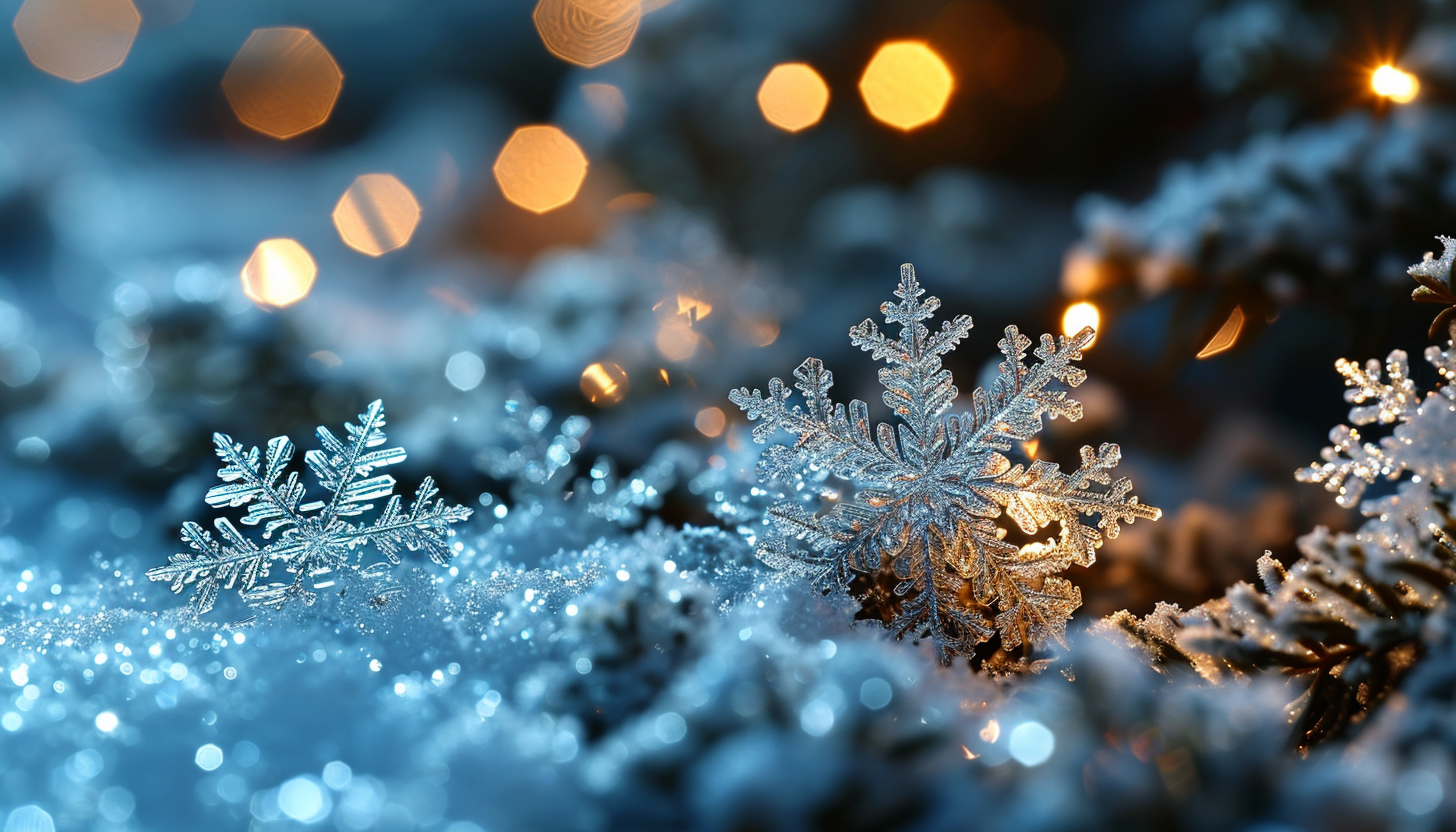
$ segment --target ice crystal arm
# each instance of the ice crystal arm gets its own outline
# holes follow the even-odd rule
[[[317,433],[322,449],[307,452],[305,462],[329,497],[303,504],[306,490],[297,472],[288,470],[295,448],[286,436],[269,441],[266,453],[255,447],[250,450],[223,433],[214,435],[215,451],[223,463],[218,476],[223,482],[209,490],[205,501],[214,508],[247,506],[244,525],[262,525],[265,544],[260,547],[224,517],[213,522],[222,539],[218,540],[196,523],[185,523],[181,534],[190,551],[173,555],[168,564],[148,570],[149,579],[168,582],[175,593],[194,586],[193,605],[199,614],[213,608],[220,590],[238,588],[248,605],[277,605],[293,597],[312,598],[312,590],[334,585],[336,573],[360,571],[355,549],[372,543],[389,562],[398,564],[401,551],[423,551],[437,565],[449,562],[451,526],[470,517],[471,509],[434,500],[438,490],[430,477],[424,480],[407,510],[392,492],[395,481],[390,475],[372,475],[375,469],[402,461],[406,454],[401,448],[381,448],[387,441],[382,403],[376,400],[359,417],[359,424],[346,424],[344,440],[321,426]],[[276,562],[295,577],[292,582],[258,585]],[[356,524],[347,521],[373,508],[372,500],[390,497],[374,521]]]
[[[1010,326],[999,344],[1003,356],[999,376],[989,390],[976,389],[967,412],[951,413],[958,392],[942,362],[972,328],[969,316],[955,317],[935,331],[927,324],[940,302],[924,293],[911,266],[905,265],[894,299],[881,306],[887,324],[900,326],[893,338],[868,319],[849,330],[851,342],[887,365],[879,371],[885,401],[899,421],[872,426],[866,403],[835,404],[829,397],[833,377],[817,358],[804,361],[796,371],[793,389],[773,378],[765,392],[740,388],[729,395],[755,423],[754,439],[765,444],[781,429],[795,438],[793,444],[771,446],[760,456],[759,475],[790,490],[768,513],[771,533],[759,544],[759,556],[772,566],[811,578],[827,588],[872,585],[861,602],[900,636],[933,638],[946,662],[994,639],[1002,652],[1029,655],[1038,644],[1060,640],[1081,593],[1058,574],[1072,564],[1090,565],[1104,537],[1116,537],[1123,523],[1160,514],[1129,495],[1131,483],[1109,476],[1121,455],[1116,445],[1082,449],[1082,467],[1069,475],[1048,461],[1014,465],[1007,454],[1040,431],[1043,417],[1079,419],[1082,408],[1065,392],[1086,377],[1073,363],[1094,334],[1091,329],[1060,339],[1045,335],[1028,359],[1032,341]],[[806,471],[832,474],[854,485],[850,497],[816,508],[794,491],[813,479]],[[1014,545],[995,521],[1005,514],[1029,537],[1057,523],[1058,539]],[[1098,517],[1096,526],[1081,522],[1084,517]]]

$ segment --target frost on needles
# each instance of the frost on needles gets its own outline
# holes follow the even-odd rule
[[[198,614],[211,610],[221,589],[237,587],[249,606],[276,606],[295,596],[312,602],[313,591],[334,586],[338,573],[357,572],[362,568],[355,550],[370,543],[391,563],[398,563],[401,550],[424,551],[436,565],[448,564],[452,553],[446,540],[453,534],[451,525],[469,518],[471,509],[434,500],[438,490],[431,478],[424,478],[407,510],[394,492],[395,478],[373,471],[405,460],[404,449],[386,447],[383,404],[376,400],[359,416],[359,424],[346,423],[343,441],[324,426],[316,430],[321,449],[307,451],[305,462],[328,497],[304,503],[306,489],[298,472],[288,470],[296,448],[287,436],[270,439],[264,454],[256,446],[250,450],[223,433],[214,434],[215,453],[224,463],[218,474],[223,483],[210,488],[205,499],[212,508],[248,506],[242,524],[263,527],[261,547],[224,517],[213,520],[221,541],[197,523],[185,522],[180,535],[191,551],[172,555],[168,564],[147,571],[150,580],[169,582],[174,593],[194,585],[193,605]],[[293,575],[292,581],[261,584],[276,563]],[[384,508],[369,522],[352,522],[386,497]]]
[[[1004,356],[991,389],[976,389],[966,412],[950,413],[958,392],[941,361],[972,329],[970,316],[955,316],[933,333],[926,323],[940,306],[937,297],[925,297],[911,265],[902,266],[897,298],[880,306],[887,323],[901,327],[894,339],[868,319],[850,330],[851,342],[888,365],[879,371],[885,400],[900,422],[871,425],[867,403],[836,404],[828,398],[833,376],[818,359],[807,358],[794,373],[803,404],[789,403],[794,391],[775,377],[766,393],[741,387],[729,396],[755,422],[754,439],[765,444],[779,428],[796,437],[794,444],[767,447],[758,465],[761,480],[786,485],[786,496],[770,509],[770,533],[759,543],[758,554],[768,565],[810,578],[824,587],[854,590],[870,615],[883,619],[898,637],[932,637],[944,663],[962,655],[991,670],[1026,669],[1037,645],[1064,639],[1066,623],[1081,601],[1080,590],[1058,574],[1072,565],[1089,566],[1104,537],[1116,537],[1121,523],[1161,515],[1129,494],[1131,481],[1110,476],[1121,455],[1114,443],[1081,449],[1081,466],[1069,475],[1050,461],[1012,462],[1016,452],[1042,429],[1042,416],[1079,419],[1082,407],[1066,393],[1085,379],[1085,372],[1072,364],[1095,335],[1089,327],[1070,337],[1043,336],[1030,364],[1026,359],[1031,340],[1010,326],[998,346]],[[820,500],[805,494],[806,470],[840,478],[853,485],[853,498]],[[1027,541],[1018,546],[998,520],[1006,514]],[[1043,541],[1032,539],[1055,522],[1060,533]],[[1082,516],[1099,518],[1095,527],[1082,521]]]

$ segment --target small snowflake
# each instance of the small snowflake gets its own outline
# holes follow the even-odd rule
[[[214,520],[221,542],[195,522],[184,523],[181,536],[191,551],[172,555],[168,564],[146,572],[151,581],[169,581],[175,593],[195,584],[193,604],[199,614],[211,609],[221,588],[237,588],[250,606],[278,606],[291,597],[313,598],[312,590],[333,586],[336,571],[361,571],[353,551],[370,542],[392,563],[398,563],[400,550],[425,551],[436,564],[446,565],[453,554],[446,540],[454,533],[449,526],[469,518],[471,509],[433,500],[438,491],[431,477],[422,481],[408,510],[402,509],[400,496],[392,494],[396,480],[388,474],[371,475],[375,469],[401,462],[407,457],[402,448],[379,448],[387,442],[382,402],[375,400],[359,418],[359,425],[346,424],[346,442],[322,426],[316,430],[322,449],[307,451],[304,461],[330,497],[304,504],[305,490],[298,473],[287,470],[296,448],[286,436],[270,440],[260,466],[260,448],[248,450],[225,434],[214,434],[215,453],[224,463],[218,474],[224,482],[209,489],[205,501],[214,508],[248,506],[243,525],[264,525],[261,548],[224,517]],[[295,576],[293,582],[258,585],[276,561]],[[374,508],[372,500],[389,498],[374,522],[354,524],[348,520]]]
[[[909,264],[902,266],[897,298],[880,307],[888,323],[900,325],[899,339],[889,338],[870,319],[850,329],[851,342],[889,365],[879,371],[885,401],[900,419],[899,428],[884,422],[872,428],[866,403],[834,404],[828,397],[833,378],[818,359],[806,359],[794,373],[805,404],[788,404],[792,392],[779,378],[771,379],[767,395],[741,387],[729,396],[755,421],[754,439],[763,444],[780,428],[798,438],[793,445],[766,448],[758,468],[761,480],[804,484],[803,470],[823,471],[854,484],[855,494],[825,512],[790,492],[770,510],[771,534],[759,544],[759,556],[772,566],[811,577],[827,587],[848,587],[858,574],[889,579],[897,609],[889,624],[899,637],[930,634],[946,662],[998,637],[1001,651],[1029,654],[1038,643],[1063,640],[1067,620],[1081,602],[1080,591],[1058,574],[1073,564],[1089,566],[1104,537],[1116,537],[1121,523],[1161,515],[1129,494],[1132,482],[1109,475],[1121,456],[1116,444],[1081,449],[1081,468],[1067,475],[1053,462],[1014,463],[1007,455],[1040,432],[1043,416],[1079,419],[1082,407],[1061,388],[1080,385],[1086,373],[1072,364],[1095,335],[1089,327],[1070,337],[1043,336],[1032,364],[1025,362],[1030,340],[1009,326],[999,346],[1004,358],[990,390],[976,389],[967,413],[948,413],[958,393],[941,361],[971,330],[970,316],[957,316],[933,334],[924,322],[940,307],[937,297],[925,297]],[[1060,536],[1016,546],[997,522],[1004,513],[1029,537],[1057,522]],[[1080,521],[1083,515],[1100,517],[1095,528]]]

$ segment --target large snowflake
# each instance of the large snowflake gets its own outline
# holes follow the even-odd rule
[[[221,541],[195,522],[184,523],[181,536],[191,551],[172,555],[168,564],[147,571],[150,580],[170,582],[174,593],[194,585],[193,606],[199,614],[213,608],[220,589],[237,587],[249,606],[277,606],[293,596],[312,600],[313,591],[335,585],[337,573],[361,569],[355,550],[370,543],[391,563],[398,563],[400,550],[423,551],[437,564],[448,564],[452,553],[447,540],[453,534],[450,525],[468,519],[471,509],[434,500],[438,490],[431,478],[424,478],[407,510],[393,492],[395,481],[389,474],[374,474],[375,469],[401,462],[407,457],[404,449],[382,447],[387,441],[382,403],[375,400],[359,417],[359,425],[346,423],[346,441],[321,426],[316,431],[322,449],[307,451],[305,462],[329,497],[304,503],[305,488],[297,472],[288,470],[296,448],[286,436],[269,440],[265,456],[221,433],[214,434],[215,453],[224,463],[218,474],[223,483],[208,490],[205,499],[212,508],[249,506],[242,524],[263,526],[261,547],[224,517],[213,521]],[[276,562],[293,575],[293,581],[259,585]],[[373,501],[389,497],[373,522],[354,523],[349,520],[374,508]]]
[[[770,510],[772,532],[759,545],[759,555],[770,565],[812,577],[826,586],[847,587],[857,574],[888,572],[898,607],[889,624],[898,636],[932,636],[946,662],[998,637],[1001,650],[1029,654],[1038,643],[1062,640],[1068,619],[1081,602],[1080,590],[1058,574],[1073,564],[1089,566],[1104,537],[1116,537],[1121,523],[1161,515],[1129,494],[1132,482],[1110,476],[1121,455],[1115,444],[1081,448],[1081,466],[1069,475],[1047,460],[1013,463],[1012,454],[1040,431],[1043,416],[1079,419],[1082,407],[1064,389],[1082,383],[1086,373],[1072,364],[1095,335],[1089,328],[1067,338],[1044,335],[1034,354],[1039,363],[1027,363],[1028,338],[1009,326],[998,346],[1004,356],[991,389],[976,389],[967,412],[949,413],[958,393],[941,361],[972,329],[970,316],[956,316],[933,333],[926,324],[940,305],[937,298],[924,296],[911,265],[902,266],[897,298],[880,307],[888,324],[900,325],[899,338],[888,337],[869,319],[849,330],[852,343],[888,364],[879,373],[885,400],[901,423],[871,426],[867,404],[856,399],[847,406],[829,400],[832,376],[818,359],[806,359],[794,373],[804,404],[789,404],[792,390],[775,377],[766,394],[742,387],[729,395],[755,421],[754,439],[764,443],[780,428],[797,437],[795,444],[766,448],[758,468],[761,479],[804,483],[804,470],[816,470],[851,482],[855,494],[824,512],[791,493]],[[997,521],[1004,513],[1028,537],[1058,523],[1059,536],[1017,546]],[[1095,527],[1082,522],[1084,516],[1099,518]]]

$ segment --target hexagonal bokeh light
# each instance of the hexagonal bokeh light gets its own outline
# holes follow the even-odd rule
[[[141,17],[131,0],[25,0],[14,18],[13,27],[22,48],[33,65],[50,74],[79,84],[119,68],[127,56],[139,30]]]
[[[944,60],[925,43],[917,41],[896,41],[882,45],[865,68],[859,84],[859,89],[870,112],[876,119],[902,130],[911,130],[937,120],[944,110],[954,87],[954,79]]]
[[[307,29],[281,27],[255,30],[237,53],[222,81],[223,91],[239,121],[254,130],[277,139],[288,139],[318,127],[328,120],[342,88],[343,74],[334,58]]]
[[[420,219],[421,208],[413,193],[392,174],[372,173],[358,176],[341,197],[332,214],[334,224],[344,242],[357,251],[375,257],[404,246],[408,243]]]
[[[512,135],[500,152],[492,170],[505,198],[523,208],[538,213],[543,213],[571,202],[579,190],[588,170],[588,160],[578,145],[559,128],[547,125],[535,125],[520,128]]]
[[[642,11],[642,0],[540,0],[533,13],[533,21],[543,43],[552,54],[565,61],[587,68],[598,66],[623,55],[628,50],[638,28]]]
[[[281,307],[293,304],[309,293],[317,275],[317,266],[308,251],[295,240],[287,238],[274,238],[259,243],[241,271],[242,284],[246,295],[257,304],[267,307]]]
[[[829,88],[819,73],[806,63],[787,63],[775,66],[767,75],[758,90],[757,101],[766,121],[788,132],[797,132],[818,123],[826,109],[829,99]]]

